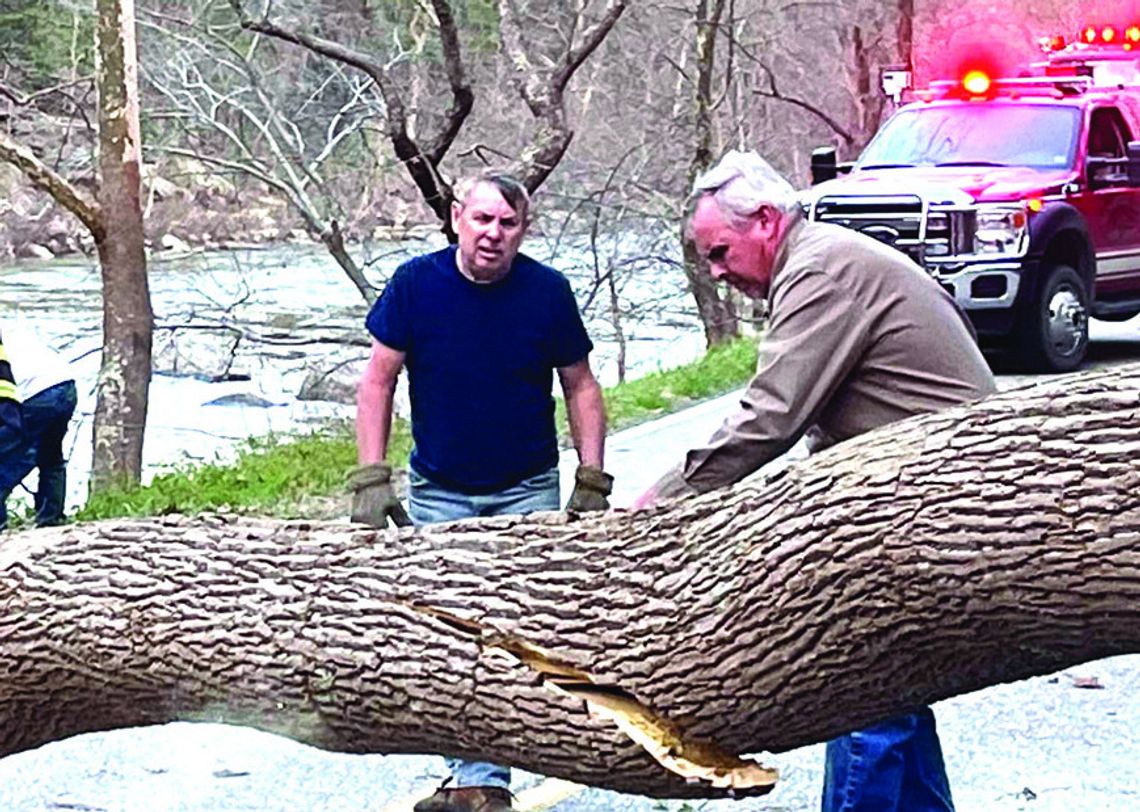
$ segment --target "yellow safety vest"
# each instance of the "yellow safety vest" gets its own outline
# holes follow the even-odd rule
[[[0,400],[7,400],[19,402],[16,386],[10,364],[5,349],[3,345],[2,336],[0,336]]]

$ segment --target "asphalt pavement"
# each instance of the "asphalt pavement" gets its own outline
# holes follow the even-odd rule
[[[446,776],[440,758],[420,756],[357,756],[325,752],[259,731],[204,723],[177,723],[79,736],[0,760],[0,811],[77,810],[84,812],[235,812],[247,810],[369,810],[373,812],[408,812],[414,800],[428,793]],[[995,687],[938,703],[935,709],[958,812],[1132,812],[1140,808],[1140,654],[1091,662],[1058,674]],[[664,802],[587,788],[516,772],[517,808],[558,812],[794,812],[817,809],[822,776],[821,744],[779,754],[766,754],[762,760],[780,769],[781,781],[767,798],[742,801]],[[704,440],[736,405],[738,392],[613,435],[607,443],[607,467],[615,476],[614,506],[627,505],[694,444]],[[1097,326],[1096,365],[1140,359],[1140,324]],[[570,485],[575,460],[568,454],[563,456],[564,489]],[[1003,388],[1026,382],[1027,378],[1002,377]]]

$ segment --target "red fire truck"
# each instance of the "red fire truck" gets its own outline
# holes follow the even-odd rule
[[[951,292],[970,316],[983,343],[1011,349],[1025,366],[1044,371],[1069,371],[1079,366],[1087,353],[1089,316],[1120,321],[1140,314],[1140,25],[1090,27],[1072,44],[1050,39],[1046,59],[1029,67],[1018,77],[996,78],[977,68],[965,70],[957,81],[937,81],[889,118],[854,164],[838,165],[833,148],[820,148],[812,154],[813,184],[803,202],[810,218],[858,229],[909,254]]]

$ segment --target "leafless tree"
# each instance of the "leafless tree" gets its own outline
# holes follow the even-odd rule
[[[94,239],[102,271],[103,293],[103,348],[94,419],[92,491],[139,481],[150,383],[153,321],[146,270],[140,201],[140,164],[141,154],[133,0],[98,0],[96,7],[96,83],[98,90],[98,183],[94,199],[21,144],[0,133],[0,159],[18,168],[33,185],[45,192],[82,222]]]
[[[440,165],[460,133],[475,101],[467,79],[454,17],[448,0],[431,0],[452,101],[435,130],[425,134],[414,134],[409,127],[407,110],[400,88],[390,77],[390,67],[366,53],[273,21],[266,9],[257,16],[249,14],[240,0],[230,0],[245,29],[283,40],[360,71],[370,78],[385,101],[387,134],[399,161],[410,175],[425,200],[450,233],[449,215],[452,187],[441,173]],[[537,189],[560,161],[574,135],[566,114],[565,90],[575,73],[605,38],[625,9],[626,0],[608,0],[605,9],[593,20],[574,14],[573,26],[556,58],[537,61],[529,50],[526,11],[522,3],[504,0],[499,3],[499,20],[502,49],[510,65],[510,80],[536,121],[532,137],[509,163],[509,168],[520,177],[531,192]]]
[[[236,26],[215,23],[212,7],[207,4],[196,18],[184,19],[151,12],[148,25],[172,46],[172,55],[152,65],[148,73],[149,84],[180,114],[176,119],[178,137],[170,144],[158,145],[156,151],[198,160],[211,166],[247,175],[284,196],[312,234],[321,241],[367,303],[373,301],[377,293],[346,245],[342,224],[347,215],[338,190],[331,188],[326,174],[348,142],[357,147],[366,127],[383,118],[384,110],[373,96],[368,80],[351,76],[335,65],[309,94],[279,94],[268,88],[266,60],[257,58],[267,49],[262,34],[239,41],[234,35]]]
[[[690,188],[700,173],[707,169],[716,157],[712,154],[713,132],[712,118],[717,101],[714,97],[714,83],[716,71],[716,45],[720,37],[720,27],[728,0],[697,0],[694,21],[696,36],[696,77],[693,87],[694,124],[695,136],[693,155],[689,165],[688,184]],[[739,335],[737,315],[731,296],[721,292],[702,264],[694,242],[688,234],[681,233],[685,272],[704,327],[707,345],[711,346],[729,341]],[[723,73],[722,84],[731,83],[732,65],[730,60]]]

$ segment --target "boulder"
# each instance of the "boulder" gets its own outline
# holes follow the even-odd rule
[[[173,251],[181,253],[186,252],[190,252],[192,249],[188,243],[175,235],[168,233],[162,236],[160,240],[160,245],[163,250]]]
[[[307,373],[297,395],[298,400],[309,401],[324,401],[350,405],[354,405],[356,401],[356,388],[368,360],[364,357],[327,366],[311,368]],[[401,375],[394,396],[393,415],[407,419],[410,415],[410,401],[407,389],[407,375]]]
[[[156,330],[154,341],[153,366],[155,374],[160,374],[191,377],[210,382],[248,378],[248,375],[234,374],[234,358],[239,340],[237,336],[224,329],[180,330]]]
[[[20,258],[51,259],[56,255],[46,246],[35,243],[28,243],[18,249],[17,254]]]

